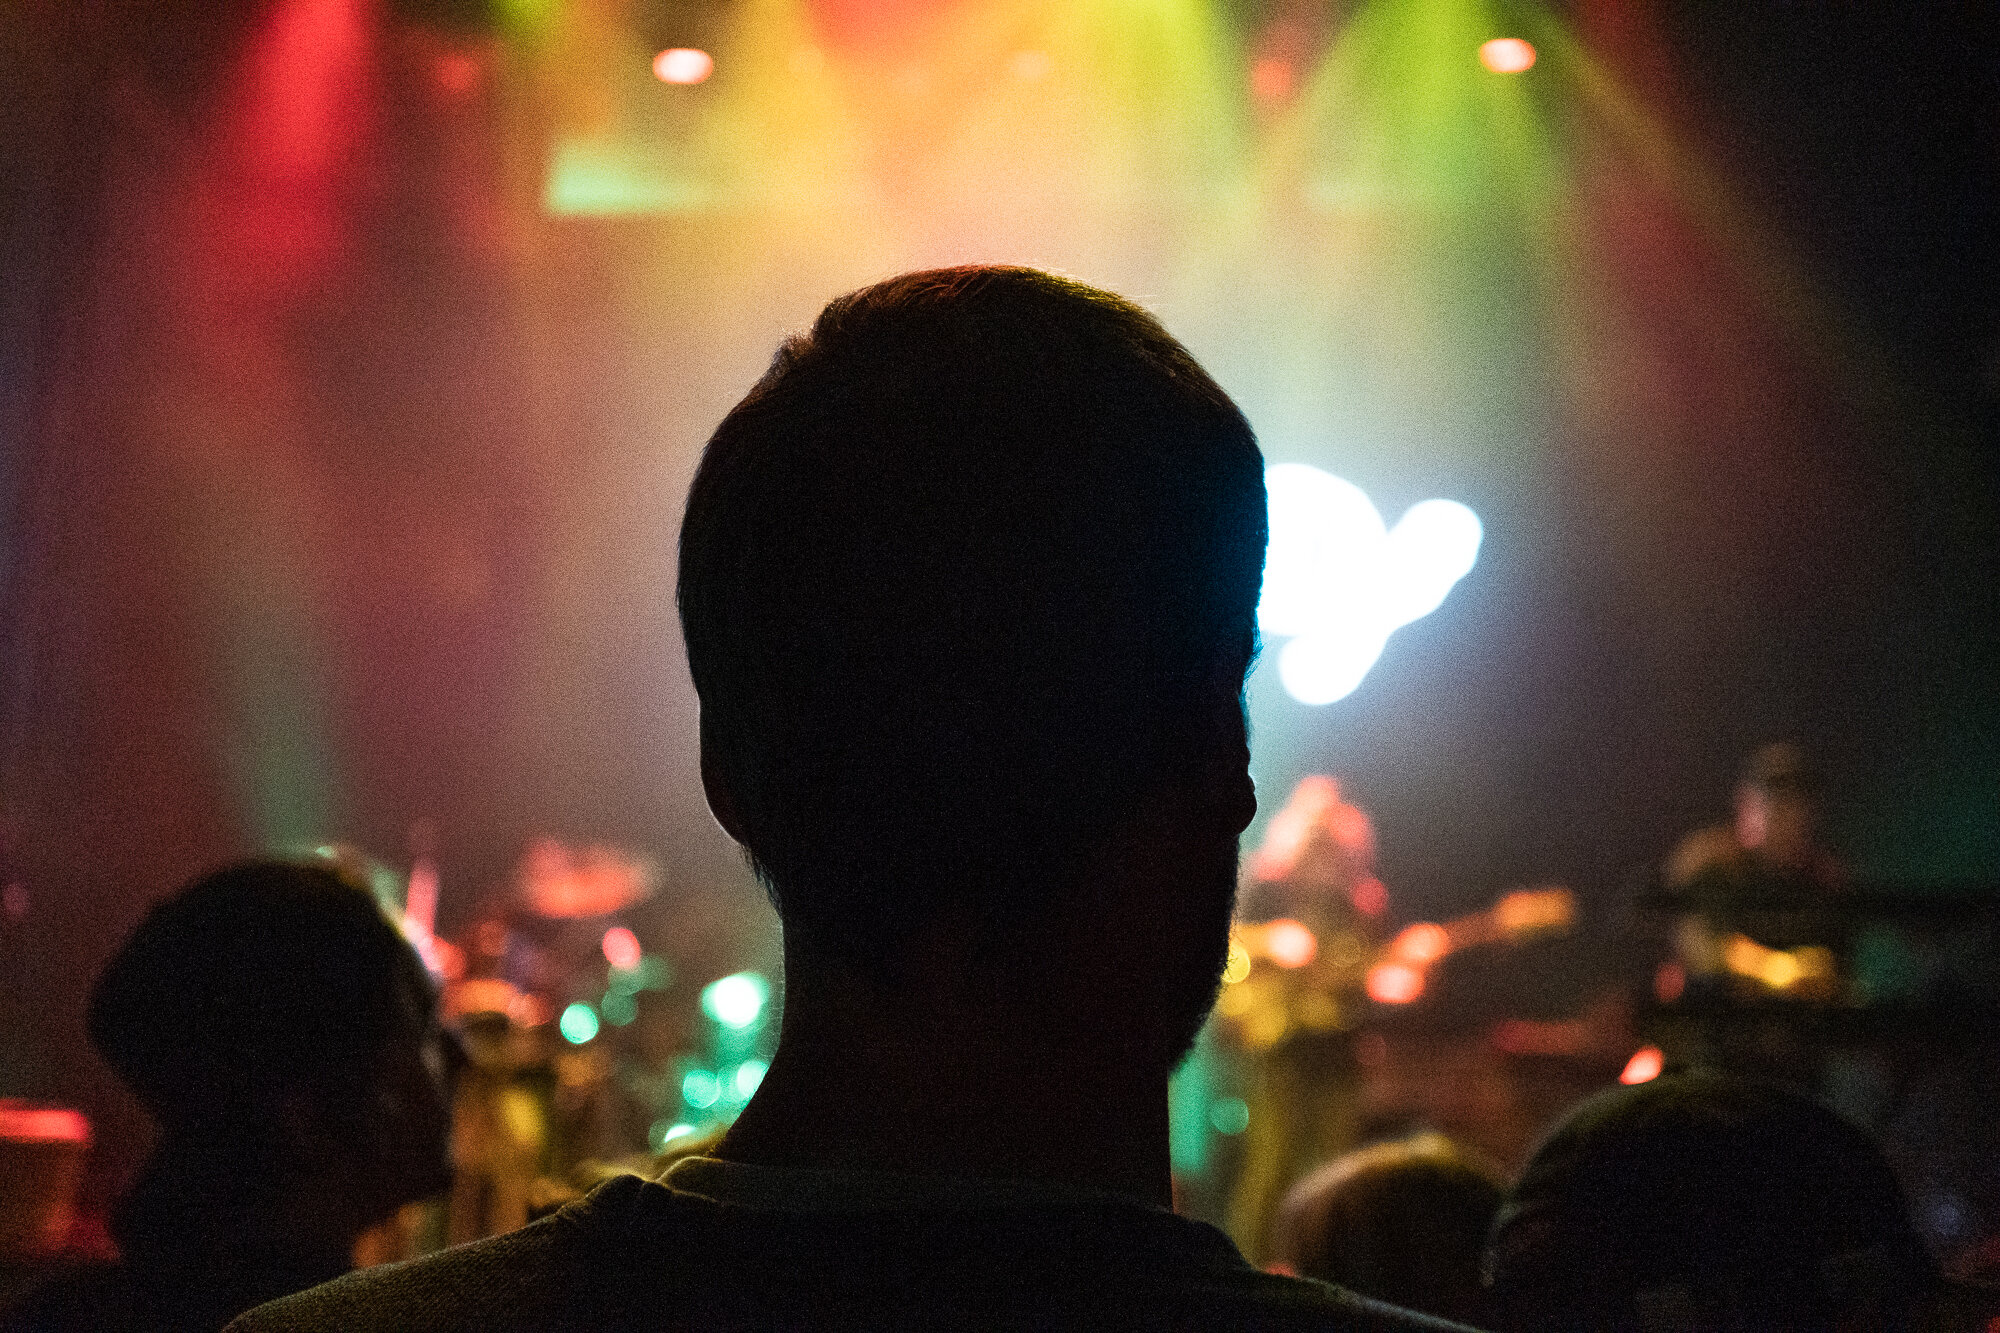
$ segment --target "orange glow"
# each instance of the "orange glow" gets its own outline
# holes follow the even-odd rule
[[[636,968],[642,959],[643,953],[640,943],[632,931],[622,926],[614,926],[607,930],[602,937],[601,948],[606,959],[612,967],[627,971]]]
[[[1425,977],[1419,969],[1404,963],[1386,962],[1376,964],[1367,974],[1365,988],[1370,998],[1381,1004],[1401,1005],[1412,1002],[1422,995],[1425,985]]]
[[[1523,73],[1535,64],[1537,56],[1535,48],[1525,40],[1517,38],[1497,38],[1483,43],[1479,49],[1480,62],[1490,71],[1503,74]]]
[[[1296,70],[1292,62],[1281,58],[1266,58],[1256,62],[1250,72],[1251,93],[1258,102],[1268,103],[1284,101],[1290,97],[1296,86]]]
[[[520,1027],[533,1028],[547,1024],[553,1016],[552,1007],[542,997],[525,992],[515,994],[504,1009],[507,1017]]]
[[[1297,968],[1312,963],[1318,952],[1317,940],[1311,930],[1298,921],[1287,919],[1280,919],[1267,923],[1264,932],[1264,951],[1271,961],[1283,968]]]
[[[1619,1077],[1621,1084],[1632,1085],[1647,1082],[1657,1078],[1663,1069],[1663,1052],[1657,1047],[1649,1046],[1640,1049],[1632,1055]]]
[[[1558,887],[1543,889],[1527,889],[1511,891],[1500,898],[1492,909],[1495,923],[1503,933],[1513,936],[1548,930],[1566,929],[1573,922],[1575,915],[1575,896],[1567,889]]]
[[[672,48],[660,52],[653,61],[653,71],[659,79],[670,84],[689,85],[702,83],[710,77],[714,68],[713,59],[707,52],[692,48]]]
[[[1679,999],[1685,991],[1686,979],[1686,969],[1678,962],[1668,961],[1660,965],[1656,972],[1654,980],[1654,994],[1661,1003],[1672,1003]]]
[[[518,871],[522,892],[530,907],[541,916],[571,919],[605,915],[622,910],[650,895],[653,875],[648,864],[615,849],[595,845],[573,851],[554,839],[542,838],[531,844]]]
[[[449,1015],[461,1015],[484,1013],[508,1013],[521,993],[515,986],[503,979],[490,977],[465,980],[445,989],[444,1006]]]
[[[1407,927],[1397,935],[1391,944],[1389,952],[1397,959],[1421,965],[1434,961],[1449,952],[1451,945],[1450,938],[1444,927],[1432,922],[1420,922]]]
[[[1388,895],[1386,887],[1378,877],[1370,876],[1355,883],[1350,893],[1350,898],[1355,908],[1366,916],[1381,916],[1388,908]]]

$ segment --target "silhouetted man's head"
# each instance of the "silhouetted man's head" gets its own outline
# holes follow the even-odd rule
[[[1649,1332],[1668,1329],[1848,1330],[1897,1328],[1934,1280],[1933,1265],[1909,1219],[1891,1167],[1867,1134],[1803,1096],[1770,1085],[1718,1074],[1690,1071],[1603,1093],[1579,1105],[1538,1149],[1500,1211],[1489,1254],[1493,1323],[1504,1330]]]
[[[1104,958],[1135,1004],[1167,984],[1181,1042],[1206,1007],[1224,951],[1238,834],[1251,815],[1240,689],[1252,652],[1266,531],[1262,461],[1247,423],[1219,387],[1153,317],[1116,296],[1029,269],[965,268],[910,274],[834,301],[809,332],[785,343],[768,373],[716,430],[693,483],[681,540],[680,607],[702,718],[704,773],[717,814],[754,857],[786,925],[788,958],[829,960],[892,981],[911,934],[944,917],[968,923],[997,949],[1031,952],[1043,932],[1121,890],[1104,867],[1142,864],[1150,887],[1128,903],[1130,958]]]
[[[380,1215],[448,1184],[447,1044],[437,1026],[435,990],[417,957],[368,892],[325,866],[254,860],[210,874],[153,908],[100,976],[92,996],[88,1025],[93,1043],[160,1122],[168,1148],[224,1153],[246,1177],[330,1173],[343,1183],[341,1205]]]

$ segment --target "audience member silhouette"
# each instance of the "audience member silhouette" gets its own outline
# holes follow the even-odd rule
[[[762,1086],[713,1154],[679,1161],[655,1184],[629,1177],[524,1230],[397,1268],[356,1274],[244,1317],[238,1330],[843,1327],[1392,1329],[1437,1326],[1331,1287],[1254,1271],[1220,1232],[1170,1213],[1166,1080],[1210,1007],[1226,955],[1240,833],[1254,812],[1242,702],[1266,537],[1263,463],[1248,425],[1224,393],[1154,318],[1119,297],[1030,269],[966,268],[905,275],[834,301],[720,424],[694,478],[681,535],[679,606],[700,713],[702,771],[712,812],[752,858],[784,923],[786,986],[781,1042]]]
[[[243,1310],[344,1273],[359,1234],[407,1203],[449,1185],[449,1040],[437,1025],[435,993],[423,966],[368,892],[321,865],[257,860],[213,873],[153,908],[105,970],[92,993],[88,1024],[93,1043],[158,1121],[159,1144],[112,1224],[122,1257],[119,1266],[65,1281],[16,1312],[7,1327],[28,1330],[216,1330]]]
[[[1487,1237],[1502,1200],[1502,1188],[1495,1174],[1472,1161],[1444,1136],[1433,1133],[1361,1148],[1324,1165],[1293,1186],[1282,1205],[1275,1230],[1275,1256],[1288,1272],[1337,1284],[1404,1307],[1469,1323],[1480,1323],[1483,1312],[1482,1262]]]
[[[1505,1330],[1665,1333],[1680,1330],[1888,1330],[1941,1326],[1918,1318],[1937,1276],[1886,1161],[1867,1135],[1811,1100],[1774,1086],[1718,1074],[1688,1072],[1601,1094],[1574,1110],[1538,1150],[1502,1208],[1489,1255],[1493,1319]]]

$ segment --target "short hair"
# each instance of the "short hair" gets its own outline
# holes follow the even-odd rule
[[[1503,1194],[1497,1177],[1440,1134],[1428,1133],[1359,1148],[1310,1173],[1287,1193],[1278,1218],[1276,1256],[1299,1276],[1325,1280],[1400,1306],[1468,1323],[1479,1323],[1483,1250]]]
[[[87,1024],[93,1044],[150,1111],[170,1128],[197,1123],[234,1126],[240,1116],[257,1115],[276,1090],[301,1084],[331,1086],[361,1069],[391,1043],[410,1001],[428,1002],[432,986],[420,962],[369,891],[323,865],[256,859],[210,873],[153,907],[100,975],[91,997]]]
[[[1503,1329],[1641,1330],[1670,1327],[1833,1329],[1844,1315],[1911,1305],[1936,1277],[1933,1262],[1914,1229],[1889,1163],[1867,1134],[1805,1096],[1753,1080],[1697,1070],[1599,1094],[1574,1110],[1538,1149],[1501,1210],[1488,1256],[1493,1319]]]
[[[1820,783],[1804,750],[1792,742],[1774,742],[1759,747],[1745,760],[1739,778],[1739,786],[1753,788],[1770,795],[1811,799],[1817,796]]]
[[[908,274],[833,300],[809,331],[784,342],[768,372],[714,431],[691,487],[680,543],[679,606],[701,717],[704,762],[726,783],[747,850],[792,935],[863,957],[956,893],[998,913],[1033,907],[1035,886],[1063,880],[1060,863],[1168,772],[1191,719],[1225,664],[1236,696],[1251,654],[1267,527],[1262,461],[1249,425],[1225,393],[1153,316],[1118,296],[1030,268],[966,267]]]

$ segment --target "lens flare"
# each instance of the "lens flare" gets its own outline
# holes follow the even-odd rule
[[[707,52],[692,48],[671,48],[660,52],[653,61],[653,72],[661,81],[678,85],[692,85],[702,83],[710,77],[714,68],[713,59]]]
[[[1524,72],[1535,64],[1537,57],[1536,49],[1528,42],[1519,38],[1496,38],[1483,43],[1478,50],[1481,64],[1494,73],[1513,74]]]
[[[606,931],[601,942],[602,953],[611,966],[622,971],[630,971],[638,967],[642,957],[642,948],[634,933],[630,929],[620,926],[614,926]]]
[[[579,1001],[570,1004],[563,1011],[559,1021],[559,1028],[563,1037],[572,1044],[579,1045],[586,1044],[597,1036],[600,1029],[600,1024],[596,1011],[587,1003]]]
[[[708,1016],[728,1029],[742,1030],[755,1025],[761,1017],[769,997],[769,986],[762,974],[745,972],[724,977],[710,984],[701,994],[701,1007]]]
[[[1370,998],[1378,1003],[1392,1005],[1408,1004],[1419,998],[1424,990],[1425,980],[1422,970],[1404,963],[1387,962],[1375,964],[1366,975],[1365,988]]]
[[[1619,1077],[1621,1084],[1632,1085],[1647,1082],[1657,1078],[1662,1071],[1664,1063],[1663,1052],[1657,1047],[1649,1046],[1640,1049],[1632,1055]]]

